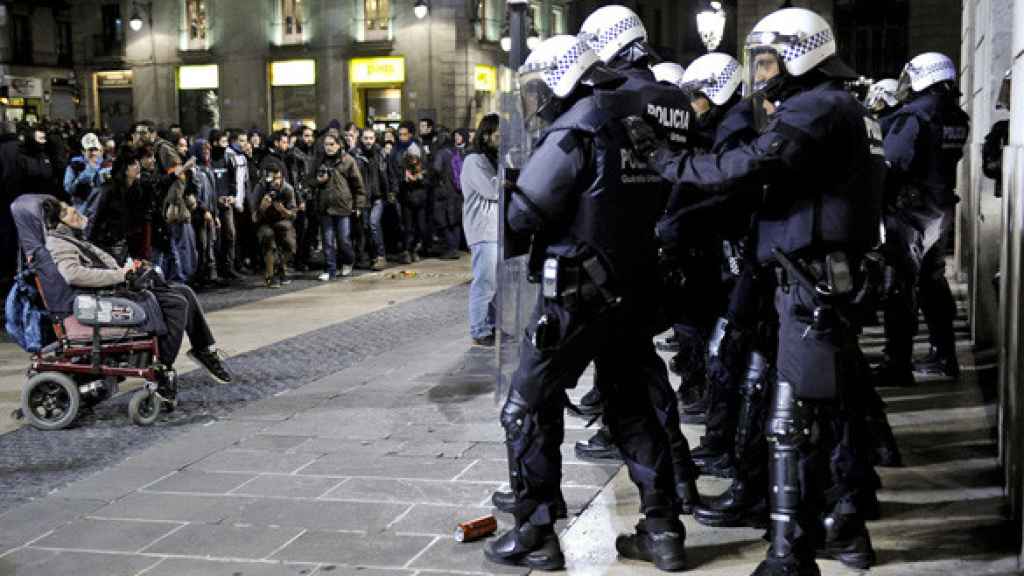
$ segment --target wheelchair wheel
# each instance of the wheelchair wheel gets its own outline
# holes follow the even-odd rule
[[[129,415],[133,423],[142,426],[148,426],[153,424],[160,415],[161,403],[157,395],[147,388],[144,388],[134,392],[130,399],[128,409]]]
[[[21,398],[22,412],[32,426],[41,430],[60,430],[70,425],[77,416],[81,403],[80,394],[76,383],[68,376],[55,372],[42,372],[31,377],[23,388]]]

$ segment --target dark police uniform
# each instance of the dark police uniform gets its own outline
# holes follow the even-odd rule
[[[655,309],[651,297],[655,282],[654,224],[661,207],[658,197],[647,192],[647,182],[631,177],[632,158],[622,129],[611,114],[596,107],[593,95],[580,100],[547,129],[520,175],[508,211],[508,225],[514,232],[542,237],[557,268],[557,281],[546,263],[547,289],[541,292],[528,336],[520,347],[520,359],[501,418],[506,431],[517,524],[549,525],[555,521],[561,474],[560,445],[563,439],[564,390],[573,386],[592,360],[601,378],[594,377],[605,400],[605,419],[640,492],[643,509],[649,518],[674,518],[673,476],[664,429],[644,388],[668,387],[667,373],[652,344]]]
[[[895,366],[908,367],[911,360],[912,340],[917,328],[917,303],[915,297],[915,284],[929,328],[932,344],[941,357],[956,357],[952,323],[955,316],[955,305],[945,274],[945,250],[952,225],[957,198],[954,192],[957,165],[963,154],[969,131],[969,119],[957,104],[953,95],[928,92],[910,101],[892,115],[884,142],[886,159],[889,163],[886,224],[888,258],[896,269],[899,283],[897,295],[886,309],[887,341],[885,351],[888,362]]]
[[[766,184],[755,224],[753,257],[758,265],[775,269],[778,280],[774,303],[780,322],[776,355],[776,380],[767,432],[772,451],[770,508],[772,515],[772,545],[769,557],[796,557],[812,563],[815,545],[823,540],[836,541],[865,530],[856,509],[858,495],[870,469],[859,445],[843,440],[864,437],[857,418],[851,418],[843,402],[858,382],[847,380],[845,367],[857,359],[857,329],[848,310],[853,293],[834,294],[826,300],[800,283],[798,275],[781,270],[775,250],[797,262],[800,274],[814,283],[827,283],[834,292],[843,287],[842,274],[830,279],[826,271],[844,254],[855,274],[860,257],[877,244],[884,168],[879,126],[838,82],[826,81],[790,96],[777,108],[764,132],[751,144],[718,155],[678,156],[663,148],[653,155],[653,163],[667,178],[693,186],[711,195],[735,192],[738,185],[754,182]],[[823,514],[829,531],[823,534]]]

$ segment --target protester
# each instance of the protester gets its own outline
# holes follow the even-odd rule
[[[473,279],[470,286],[469,307],[470,334],[475,344],[491,347],[495,341],[495,321],[494,300],[496,292],[496,276],[498,257],[498,206],[497,159],[500,140],[499,117],[493,114],[483,117],[477,129],[477,138],[462,167],[460,183],[464,199],[462,220],[467,242],[471,250]]]

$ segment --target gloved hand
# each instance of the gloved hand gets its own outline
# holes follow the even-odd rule
[[[639,116],[629,116],[621,120],[634,151],[645,160],[649,160],[660,146],[660,142],[654,130],[644,119]]]

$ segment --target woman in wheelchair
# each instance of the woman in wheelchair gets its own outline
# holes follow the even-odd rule
[[[138,262],[131,266],[120,267],[112,256],[79,237],[88,222],[74,207],[54,199],[44,202],[43,211],[47,230],[46,245],[61,277],[73,288],[88,289],[110,288],[133,283],[133,279],[149,271],[148,264]],[[191,345],[188,356],[203,368],[218,383],[230,383],[233,377],[222,361],[214,345],[215,341],[200,304],[191,288],[180,284],[168,284],[157,274],[145,274],[154,279],[144,287],[154,295],[160,307],[167,330],[165,334],[158,337],[159,360],[165,366],[172,368],[182,345],[183,335],[188,334]],[[171,383],[165,391],[173,396],[176,387]]]

